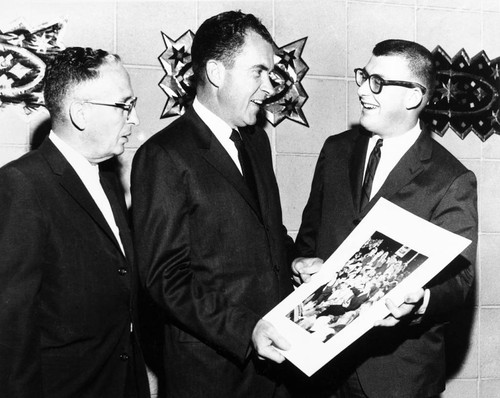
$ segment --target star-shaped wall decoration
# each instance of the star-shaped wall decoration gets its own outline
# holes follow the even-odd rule
[[[267,100],[264,109],[267,120],[275,126],[285,119],[289,119],[298,123],[308,126],[302,107],[308,97],[302,85],[301,81],[309,69],[301,57],[304,46],[307,38],[303,38],[279,48],[273,43],[275,65],[270,74],[271,81],[275,89],[275,94]],[[195,89],[192,79],[191,48],[194,35],[192,31],[188,30],[175,41],[162,32],[166,50],[159,56],[159,60],[165,72],[165,76],[160,81],[159,85],[168,97],[160,118],[165,118],[183,114],[188,106],[192,105],[195,95]]]
[[[428,125],[430,130],[442,137],[450,127],[462,140],[471,132],[475,133],[483,142],[493,134],[500,134],[500,125],[498,121],[498,110],[500,106],[500,76],[499,71],[500,57],[491,61],[483,50],[470,60],[463,48],[451,59],[439,45],[433,52],[437,75],[436,89],[432,98],[422,114],[422,120]]]
[[[183,45],[180,49],[175,48],[175,46],[172,47],[173,54],[168,59],[172,59],[174,63],[174,67],[176,67],[179,62],[185,64],[185,59],[191,56],[190,55],[185,49]]]
[[[294,67],[294,61],[296,58],[294,54],[296,50],[288,51],[285,50],[276,55],[278,56],[280,60],[278,62],[279,64],[284,66],[285,68],[290,67]]]
[[[303,87],[301,82],[309,68],[302,58],[302,52],[308,37],[304,37],[279,48],[273,43],[275,67],[271,76],[271,80],[275,89],[275,93],[267,102],[265,108],[267,120],[275,127],[285,119],[288,119],[308,127],[308,122],[301,108],[307,100],[308,96]]]
[[[165,118],[182,114],[194,99],[195,91],[192,81],[192,77],[191,56],[190,51],[194,35],[192,31],[188,30],[175,41],[162,32],[162,34],[166,49],[159,57],[160,62],[166,74],[159,84],[167,96],[167,101],[162,113],[161,118]]]

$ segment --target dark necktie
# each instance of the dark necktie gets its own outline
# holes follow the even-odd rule
[[[360,211],[367,205],[370,200],[370,198],[374,176],[381,157],[381,148],[383,144],[383,140],[378,138],[377,142],[370,155],[364,179],[361,196],[360,207]]]
[[[258,199],[257,189],[256,185],[255,178],[250,160],[244,144],[238,131],[233,129],[229,138],[233,141],[238,152],[238,157],[242,171],[243,177],[248,187],[254,196],[257,201]]]

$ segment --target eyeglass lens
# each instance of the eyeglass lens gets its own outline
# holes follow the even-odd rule
[[[376,75],[372,75],[368,76],[362,69],[356,69],[355,72],[355,79],[358,86],[361,86],[367,79],[368,81],[370,90],[375,94],[376,94],[380,93],[382,86],[382,82],[380,77]]]
[[[125,104],[126,105],[127,117],[130,117],[131,114],[136,105],[137,99],[137,97],[136,97],[129,100],[131,101]]]

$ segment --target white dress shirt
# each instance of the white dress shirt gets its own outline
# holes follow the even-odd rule
[[[124,249],[109,201],[101,185],[99,175],[99,167],[90,163],[87,159],[65,142],[51,130],[49,138],[70,164],[80,178],[106,220],[118,242],[123,253],[125,255]]]
[[[196,97],[193,103],[193,108],[198,115],[209,128],[227,152],[241,173],[242,171],[238,156],[238,152],[234,143],[230,138],[233,129],[228,124],[199,102],[198,98]]]
[[[381,157],[374,176],[370,198],[370,201],[381,187],[390,173],[403,156],[416,141],[421,133],[419,123],[417,123],[411,130],[399,136],[383,139],[383,144],[381,148]],[[381,137],[377,135],[373,135],[370,139],[368,145],[364,168],[364,172],[365,174],[370,155],[376,143]]]
[[[383,139],[383,144],[381,148],[381,157],[374,176],[370,198],[370,201],[381,187],[392,170],[408,150],[417,140],[421,131],[418,121],[415,126],[407,132],[399,136]],[[365,162],[364,172],[365,174],[370,154],[379,138],[383,138],[377,135],[373,135],[369,140]],[[423,315],[427,308],[430,298],[430,290],[425,288],[423,302],[416,312],[417,315]],[[418,318],[416,324],[421,320]]]

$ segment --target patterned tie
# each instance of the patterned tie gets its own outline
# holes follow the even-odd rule
[[[360,212],[367,205],[370,200],[370,198],[374,176],[381,157],[381,148],[383,144],[383,140],[378,138],[377,142],[370,155],[364,179],[362,190],[360,205]]]
[[[256,185],[255,178],[249,157],[244,144],[238,131],[233,129],[229,138],[233,141],[238,152],[238,157],[242,171],[243,177],[248,187],[253,194],[256,200],[258,200],[257,188]]]

